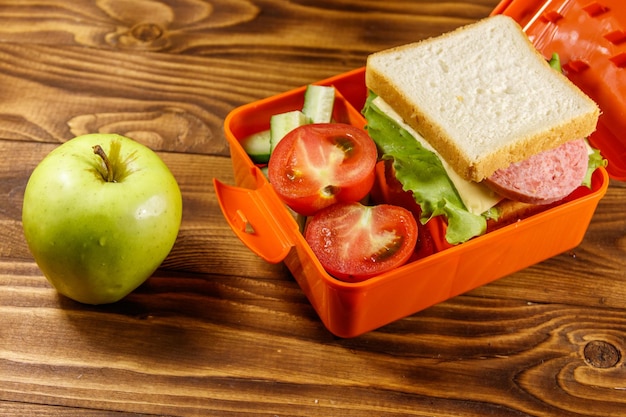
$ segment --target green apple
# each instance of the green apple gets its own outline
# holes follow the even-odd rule
[[[25,189],[22,218],[25,237],[32,255],[49,282],[63,295],[85,304],[102,304],[115,302],[123,298],[149,278],[169,253],[176,240],[182,216],[182,198],[177,182],[163,161],[149,148],[126,137],[113,134],[90,134],[77,137],[61,145],[48,154],[33,171]]]

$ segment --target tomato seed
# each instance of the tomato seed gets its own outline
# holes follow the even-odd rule
[[[345,154],[344,159],[349,158],[352,154],[355,148],[353,139],[348,136],[336,136],[331,139],[335,146],[341,150]]]
[[[321,189],[321,194],[326,197],[331,197],[339,193],[340,189],[341,188],[333,185],[328,185]]]

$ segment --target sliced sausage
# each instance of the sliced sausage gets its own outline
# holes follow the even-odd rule
[[[504,197],[513,200],[533,204],[549,204],[564,198],[580,186],[586,174],[588,163],[588,156],[587,147],[584,138],[568,142],[554,149],[534,155],[526,160],[512,164],[508,168],[499,170],[486,179],[485,183],[494,191]]]

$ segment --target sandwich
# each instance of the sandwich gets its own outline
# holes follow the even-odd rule
[[[489,17],[441,36],[375,53],[368,57],[365,75],[369,96],[363,111],[368,132],[404,190],[412,193],[421,211],[420,220],[423,224],[435,216],[444,216],[447,224],[446,239],[450,244],[458,244],[486,232],[488,221],[504,222],[505,212],[509,216],[535,212],[560,202],[583,184],[589,185],[592,171],[606,163],[597,151],[589,147],[586,138],[595,130],[600,111],[595,102],[579,89],[537,51],[519,25],[510,17],[499,15]]]

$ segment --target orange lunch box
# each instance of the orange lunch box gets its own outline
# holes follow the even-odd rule
[[[609,182],[609,172],[614,178],[625,179],[626,168],[618,163],[626,161],[623,143],[618,135],[624,128],[623,104],[620,99],[625,86],[621,69],[626,65],[626,54],[621,51],[626,34],[618,27],[597,20],[623,18],[616,0],[598,3],[570,0],[524,1],[504,0],[492,12],[511,15],[523,26],[531,39],[546,56],[558,51],[568,76],[597,101],[603,112],[596,131],[589,140],[610,161],[607,169],[599,168],[593,175],[591,188],[580,187],[564,203],[456,246],[448,247],[437,232],[433,234],[438,252],[357,284],[340,281],[325,271],[305,240],[295,219],[276,194],[259,167],[255,165],[242,148],[240,140],[253,133],[269,129],[270,117],[274,114],[302,108],[306,86],[234,109],[225,120],[225,133],[230,147],[236,185],[227,185],[215,179],[214,184],[220,207],[231,228],[244,244],[257,255],[271,263],[284,262],[329,331],[339,337],[354,337],[404,317],[576,247],[582,241],[597,205],[606,192]],[[314,83],[334,86],[337,92],[333,120],[363,127],[366,122],[360,113],[367,95],[364,67]],[[558,28],[573,32],[583,19],[586,30],[577,32],[578,37],[589,36],[594,43],[609,43],[592,49],[585,42],[552,46],[551,39],[558,40],[566,37]],[[580,45],[587,45],[586,50],[575,49]],[[610,85],[606,88],[596,85],[604,82]],[[610,33],[598,35],[608,28]]]

